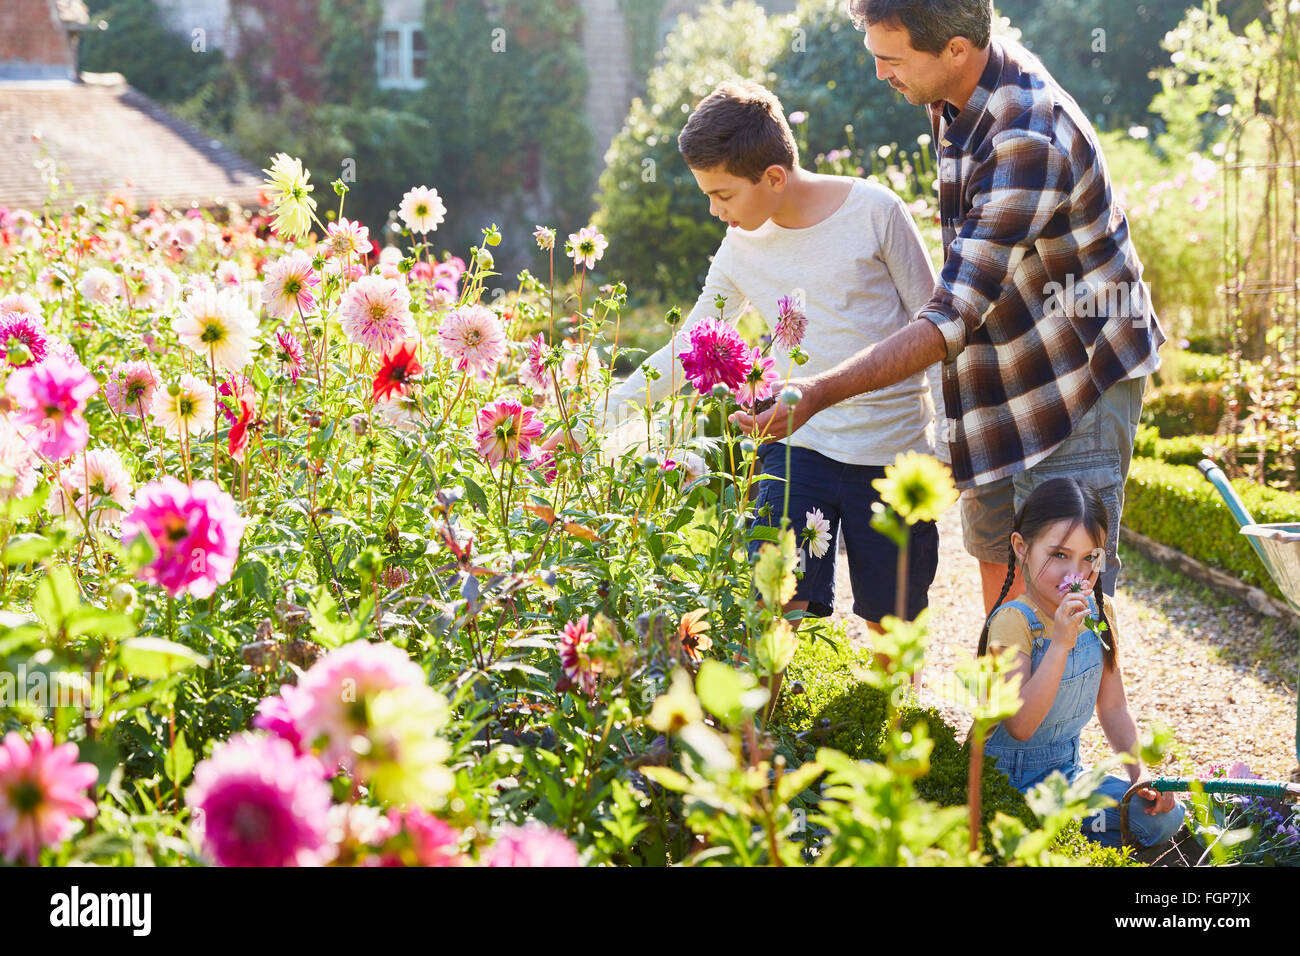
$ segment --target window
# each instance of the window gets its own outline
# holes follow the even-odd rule
[[[378,86],[387,89],[418,89],[424,85],[428,52],[427,41],[421,24],[415,23],[387,24],[382,27],[377,58]]]

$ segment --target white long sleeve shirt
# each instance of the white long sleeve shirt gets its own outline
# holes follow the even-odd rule
[[[847,198],[835,212],[812,226],[792,230],[769,220],[754,231],[729,228],[713,260],[697,302],[671,342],[663,346],[611,392],[602,430],[609,436],[622,433],[621,447],[636,439],[645,404],[663,400],[687,381],[677,356],[688,348],[690,328],[707,317],[719,318],[716,297],[726,297],[720,318],[732,323],[752,304],[773,331],[778,315],[778,300],[786,295],[802,303],[807,325],[802,346],[811,358],[804,366],[795,366],[791,377],[805,378],[830,369],[867,346],[878,343],[910,322],[934,292],[935,274],[916,225],[901,198],[884,186],[854,178]],[[788,439],[796,447],[807,447],[841,463],[877,466],[891,464],[899,453],[910,450],[948,458],[941,411],[937,428],[935,408],[942,409],[939,365],[889,387],[854,397],[816,414]],[[783,381],[791,365],[788,352],[775,343],[771,352]],[[660,374],[647,388],[644,367],[653,366]]]

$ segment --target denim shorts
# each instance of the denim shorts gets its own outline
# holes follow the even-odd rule
[[[789,517],[796,536],[802,534],[807,514],[817,507],[830,525],[831,541],[823,557],[815,558],[801,540],[799,552],[803,574],[797,585],[794,601],[809,601],[808,615],[828,617],[834,610],[836,559],[841,537],[846,549],[856,616],[878,623],[884,616],[896,614],[898,549],[890,540],[870,527],[872,503],[880,499],[871,482],[884,476],[884,466],[866,466],[841,463],[808,448],[790,447]],[[935,576],[938,562],[938,530],[934,522],[912,524],[909,538],[906,617],[912,619],[928,606],[928,589]],[[776,479],[760,481],[753,525],[780,526],[785,500],[787,483]],[[758,455],[764,474],[784,478],[786,467],[786,444],[772,441],[759,447]],[[760,539],[749,543],[751,559],[764,542]]]
[[[1006,566],[1015,515],[1028,495],[1041,483],[1056,477],[1075,477],[1086,487],[1097,490],[1111,519],[1106,544],[1106,565],[1100,577],[1101,590],[1113,596],[1121,565],[1118,553],[1119,529],[1125,490],[1147,377],[1123,380],[1108,388],[1077,424],[1069,436],[1044,459],[1027,470],[993,482],[964,490],[960,498],[965,550],[980,560]]]

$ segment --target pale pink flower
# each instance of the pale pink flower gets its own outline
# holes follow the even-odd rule
[[[221,289],[238,289],[243,283],[242,269],[238,263],[232,260],[224,260],[218,264],[215,273],[215,285]]]
[[[0,416],[0,500],[17,500],[29,496],[36,486],[38,475],[37,468],[38,458],[15,426],[5,416]]]
[[[1192,153],[1191,177],[1197,182],[1204,184],[1213,180],[1218,172],[1218,165],[1212,160]]]
[[[280,365],[281,372],[289,376],[295,385],[304,367],[304,353],[301,345],[292,332],[282,331],[277,333],[277,339],[276,358]]]
[[[85,272],[80,281],[78,288],[82,297],[91,302],[102,305],[110,305],[122,295],[122,285],[117,275],[110,271],[101,267],[92,267]]]
[[[450,825],[419,807],[390,808],[387,816],[392,830],[386,835],[378,855],[367,860],[365,865],[439,867],[460,865],[463,861],[459,851],[460,833]]]
[[[85,791],[97,781],[98,772],[93,764],[78,761],[78,748],[71,742],[55,745],[49,731],[37,728],[29,744],[17,731],[10,731],[0,743],[0,853],[10,862],[24,861],[30,865],[37,865],[41,848],[58,846],[73,833],[73,817],[94,818],[98,807]]]
[[[506,356],[508,349],[505,332],[499,319],[491,309],[480,305],[470,305],[449,313],[443,320],[438,329],[439,346],[452,361],[457,369],[478,373],[491,371]]]
[[[765,357],[757,347],[751,349],[750,358],[752,364],[745,381],[737,391],[737,399],[743,406],[750,407],[772,396],[779,378],[775,368],[775,360],[771,357]]]
[[[343,296],[340,308],[340,323],[349,342],[361,345],[375,352],[383,353],[396,344],[417,336],[417,330],[410,312],[410,293],[404,284],[379,276],[366,276],[354,282]]]
[[[261,296],[267,312],[275,316],[288,319],[297,318],[300,311],[304,316],[315,308],[314,290],[320,285],[320,279],[313,267],[313,260],[306,252],[296,251],[279,258],[267,270],[261,292]]]
[[[357,222],[342,218],[335,222],[330,222],[327,226],[327,237],[325,245],[330,255],[342,257],[353,256],[363,256],[372,251],[373,246],[369,238],[368,228]]]
[[[229,371],[237,371],[251,364],[258,331],[258,319],[238,294],[230,290],[216,293],[200,293],[192,296],[180,305],[180,314],[173,319],[172,327],[182,342],[207,362],[213,362],[219,368]]]
[[[601,257],[608,246],[608,241],[598,230],[595,226],[588,226],[569,236],[565,252],[574,260],[575,268],[580,264],[590,271]]]
[[[209,433],[213,428],[216,409],[216,391],[210,384],[190,373],[182,373],[177,383],[165,387],[159,386],[154,391],[151,413],[155,423],[170,437],[179,439],[183,436],[194,437]]]
[[[533,234],[535,240],[540,250],[545,251],[549,251],[553,249],[556,236],[554,229],[537,225]]]
[[[51,265],[43,268],[38,275],[37,282],[37,287],[44,299],[59,299],[73,286],[71,280],[65,269],[59,265]]]
[[[122,416],[144,418],[144,409],[151,408],[158,381],[155,371],[148,361],[130,361],[120,363],[111,370],[104,384],[105,399],[113,412]]]
[[[479,453],[494,466],[506,460],[515,461],[530,454],[533,440],[541,436],[545,425],[531,408],[526,408],[516,399],[498,399],[485,405],[477,414],[477,445]]]
[[[101,448],[88,451],[59,472],[47,505],[52,514],[68,515],[70,504],[95,527],[119,524],[126,510],[131,506],[133,482],[118,453],[113,448]]]
[[[777,302],[778,315],[773,334],[774,341],[787,351],[801,344],[807,327],[807,320],[795,299],[783,295]]]
[[[313,756],[296,754],[292,745],[283,739],[243,732],[214,747],[212,756],[195,766],[194,780],[186,794],[186,802],[193,810],[193,833],[207,854],[220,866],[319,866],[332,856],[328,839],[331,787],[322,775],[320,764]]]
[[[483,862],[486,867],[577,867],[581,865],[577,849],[571,841],[561,832],[534,821],[521,827],[508,824],[502,828],[496,842],[484,855]]]
[[[29,312],[9,311],[0,311],[0,362],[6,362],[18,368],[43,362],[47,353],[49,341],[44,328],[38,317]]]
[[[143,310],[155,309],[161,305],[166,291],[163,281],[157,270],[147,264],[139,262],[124,263],[121,279],[123,291],[128,298],[133,308]]]
[[[382,691],[405,687],[422,687],[427,683],[424,672],[405,651],[392,644],[356,640],[331,651],[304,673],[297,683],[298,692],[288,699],[289,710],[304,745],[313,749],[320,748],[323,762],[331,768],[339,764],[352,768],[356,756],[353,749],[354,738],[364,735],[369,726],[366,705],[367,697]]]
[[[411,188],[403,197],[398,212],[401,219],[412,232],[424,234],[434,230],[444,221],[447,210],[436,190],[423,186]]]
[[[43,325],[44,321],[40,303],[32,294],[24,292],[12,292],[0,297],[0,313],[11,312],[25,313],[31,316],[39,323]]]
[[[550,485],[554,483],[558,474],[557,464],[552,452],[544,450],[539,445],[533,447],[528,460],[528,467],[534,474],[539,482],[544,485]]]
[[[571,385],[585,382],[603,367],[595,350],[567,340],[563,343],[563,356],[560,372],[561,377],[564,382]]]
[[[99,389],[95,380],[82,366],[70,364],[64,354],[54,351],[39,365],[32,365],[13,372],[6,385],[6,391],[18,408],[10,420],[16,425],[29,427],[33,430],[25,435],[30,446],[48,459],[57,461],[79,452],[85,447],[89,436],[89,426],[83,415],[87,400]]]
[[[518,373],[518,378],[521,385],[540,395],[548,395],[553,388],[553,384],[550,370],[546,367],[545,362],[549,349],[544,335],[539,332],[535,339],[529,339],[525,347],[525,356]]]
[[[604,668],[603,661],[589,652],[595,641],[595,634],[588,630],[588,615],[584,615],[577,620],[566,623],[558,644],[558,652],[564,677],[557,689],[561,692],[575,686],[594,699],[597,695],[599,680]]]
[[[708,392],[719,382],[734,391],[746,381],[751,365],[750,350],[736,329],[730,325],[712,318],[705,318],[691,328],[688,348],[680,353],[679,357],[687,378],[700,392]]]
[[[240,541],[248,522],[238,514],[233,499],[214,482],[205,479],[188,486],[173,477],[168,476],[139,488],[135,506],[123,521],[123,543],[127,544],[142,534],[154,546],[155,558],[139,571],[140,578],[165,588],[174,598],[187,593],[197,598],[210,597],[219,585],[229,581],[237,560]]]

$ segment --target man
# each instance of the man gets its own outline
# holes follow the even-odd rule
[[[1166,338],[1154,314],[1124,215],[1114,202],[1107,168],[1094,132],[1083,113],[1033,56],[1016,44],[991,37],[991,0],[850,0],[849,11],[876,60],[877,77],[929,112],[938,156],[944,263],[932,297],[908,326],[829,371],[799,383],[804,395],[794,410],[793,427],[844,399],[888,386],[941,359],[952,470],[961,495],[965,547],[979,560],[986,608],[1022,590],[1009,558],[1009,540],[1017,507],[1037,484],[1057,475],[1070,475],[1098,490],[1112,515],[1101,588],[1112,595],[1120,566],[1117,552],[1119,517],[1146,376],[1160,367],[1157,350]],[[732,419],[745,431],[781,437],[788,432],[783,409],[752,417],[738,412]]]

